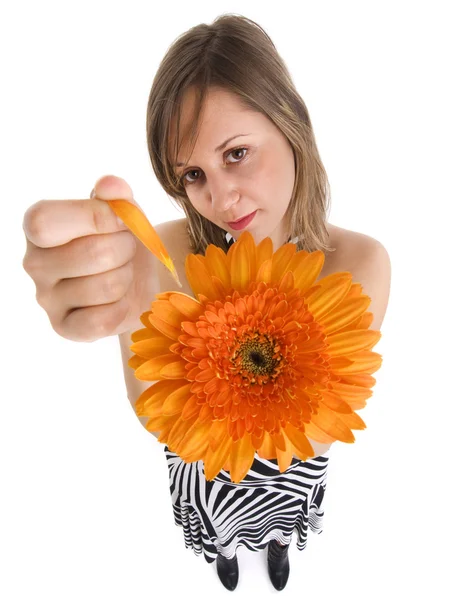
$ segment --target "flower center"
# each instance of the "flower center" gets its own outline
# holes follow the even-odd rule
[[[240,359],[241,376],[247,374],[252,382],[255,382],[254,375],[261,376],[272,374],[277,363],[274,353],[274,344],[268,341],[262,342],[255,340],[251,340],[242,344],[236,354]]]

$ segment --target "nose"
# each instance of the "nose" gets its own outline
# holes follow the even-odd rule
[[[226,215],[229,216],[233,206],[239,202],[240,198],[240,194],[236,188],[236,185],[230,180],[225,177],[217,177],[213,180],[209,179],[209,188],[210,200],[215,212],[220,216]]]

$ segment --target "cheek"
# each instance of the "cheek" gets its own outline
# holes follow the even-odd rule
[[[280,208],[285,206],[283,205],[289,202],[292,192],[295,176],[294,158],[292,154],[288,154],[285,152],[280,152],[274,156],[273,150],[262,155],[258,165],[257,174],[254,175],[254,183],[258,190],[263,192],[264,196],[270,201],[277,197]]]

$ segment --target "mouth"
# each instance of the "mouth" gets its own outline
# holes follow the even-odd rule
[[[254,211],[254,212],[239,219],[235,221],[231,222],[227,222],[227,225],[234,229],[241,229],[250,223],[257,211]]]

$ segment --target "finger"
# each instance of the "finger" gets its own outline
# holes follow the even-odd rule
[[[99,179],[94,188],[94,197],[84,200],[41,200],[30,207],[24,215],[23,226],[26,237],[36,246],[43,248],[55,247],[66,244],[72,240],[89,235],[102,234],[128,230],[126,226],[116,216],[114,212],[104,200],[123,198],[139,206],[134,199],[131,188],[123,179],[110,175]]]
[[[121,231],[105,235],[97,235],[87,236],[75,239],[65,245],[52,248],[40,248],[27,240],[27,251],[23,263],[25,269],[35,281],[36,285],[44,290],[52,287],[60,280],[71,278],[77,278],[105,272],[118,268],[133,259],[136,251],[136,238],[128,231]]]
[[[119,301],[126,294],[133,282],[133,274],[134,272],[132,263],[129,262],[117,268],[103,273],[93,275],[66,279],[59,281],[51,291],[51,305],[58,308],[59,318],[62,321],[75,309],[108,304]]]

